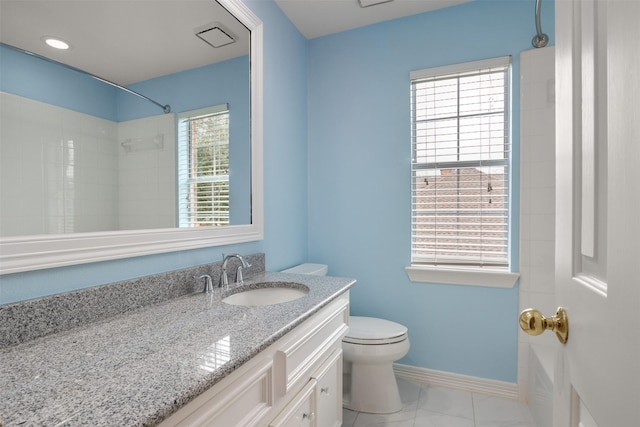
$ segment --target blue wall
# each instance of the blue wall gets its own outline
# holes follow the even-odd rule
[[[118,89],[80,73],[23,53],[4,46],[0,46],[0,90],[9,93],[36,100],[109,120],[115,121],[117,117],[116,104]]]
[[[5,46],[0,46],[0,90],[6,92],[55,105],[109,120],[118,122],[161,114],[162,110],[147,101],[92,78],[84,74],[15,50]],[[250,93],[249,56],[243,56],[219,63],[161,77],[130,85],[129,88],[147,96],[162,104],[170,104],[172,112],[176,113],[229,102],[243,118],[250,115]],[[244,125],[243,139],[248,139],[250,132]]]
[[[307,41],[272,0],[242,0],[264,21],[264,138],[265,236],[264,247],[269,270],[280,270],[307,261],[307,108],[306,104],[307,82]]]
[[[451,8],[392,21],[316,39],[309,41],[308,113],[309,187],[309,260],[329,264],[330,274],[358,278],[358,285],[352,290],[352,314],[383,317],[405,324],[409,329],[412,350],[401,362],[410,365],[511,382],[517,381],[517,326],[518,290],[420,283],[411,283],[404,269],[410,264],[410,154],[410,115],[409,72],[413,70],[508,55],[513,56],[513,188],[519,188],[519,51],[530,49],[534,31],[534,1],[512,1],[480,0]],[[518,249],[519,194],[515,192],[512,198],[514,217],[512,247]],[[542,18],[548,33],[553,25],[553,16],[548,13]],[[516,249],[510,256],[517,270],[518,254]],[[545,11],[553,13],[553,5],[545,4]]]
[[[243,117],[249,117],[250,111],[250,93],[249,56],[243,56],[222,62],[148,80],[130,85],[129,88],[145,95],[162,104],[170,104],[172,112],[177,113],[229,102],[232,107],[239,108],[238,113]],[[157,106],[123,91],[118,91],[117,106],[118,121],[130,120],[163,113]],[[247,129],[246,138],[250,134]]]

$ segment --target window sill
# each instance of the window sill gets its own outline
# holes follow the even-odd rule
[[[454,267],[438,266],[440,267],[418,266],[413,265],[406,268],[407,274],[412,282],[417,282],[458,285],[475,286],[498,288],[513,288],[520,274],[504,270],[499,270],[487,268],[474,268]]]

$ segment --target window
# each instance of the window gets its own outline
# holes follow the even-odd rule
[[[180,227],[220,226],[229,224],[229,113],[227,104],[183,113],[178,115],[178,153],[179,217]]]
[[[483,61],[411,72],[412,121],[412,265],[439,266],[489,266],[503,268],[508,266],[509,218],[509,172],[510,136],[509,121],[510,56]]]

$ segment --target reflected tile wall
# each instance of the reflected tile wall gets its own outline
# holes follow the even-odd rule
[[[118,123],[10,94],[0,91],[0,236],[11,236],[176,227],[175,114],[170,114]],[[129,153],[121,145],[122,141],[148,138],[163,134],[162,148],[144,149],[133,148]]]
[[[121,230],[156,228],[167,228],[176,227],[177,222],[176,181],[176,115],[171,113],[140,119],[120,122],[118,129],[119,187],[118,185],[120,226]],[[155,139],[161,135],[162,143]],[[128,150],[122,146],[123,141]]]
[[[0,158],[1,182],[0,235],[7,236],[110,230],[117,226],[117,156],[116,145],[117,123],[6,93],[0,93]]]

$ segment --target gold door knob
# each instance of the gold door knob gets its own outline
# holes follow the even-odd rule
[[[566,311],[562,306],[557,309],[556,315],[548,318],[544,317],[540,311],[533,309],[527,309],[521,312],[519,319],[520,326],[523,331],[530,335],[536,336],[542,334],[544,331],[549,329],[555,332],[558,339],[563,344],[567,342],[569,330],[568,319]]]

